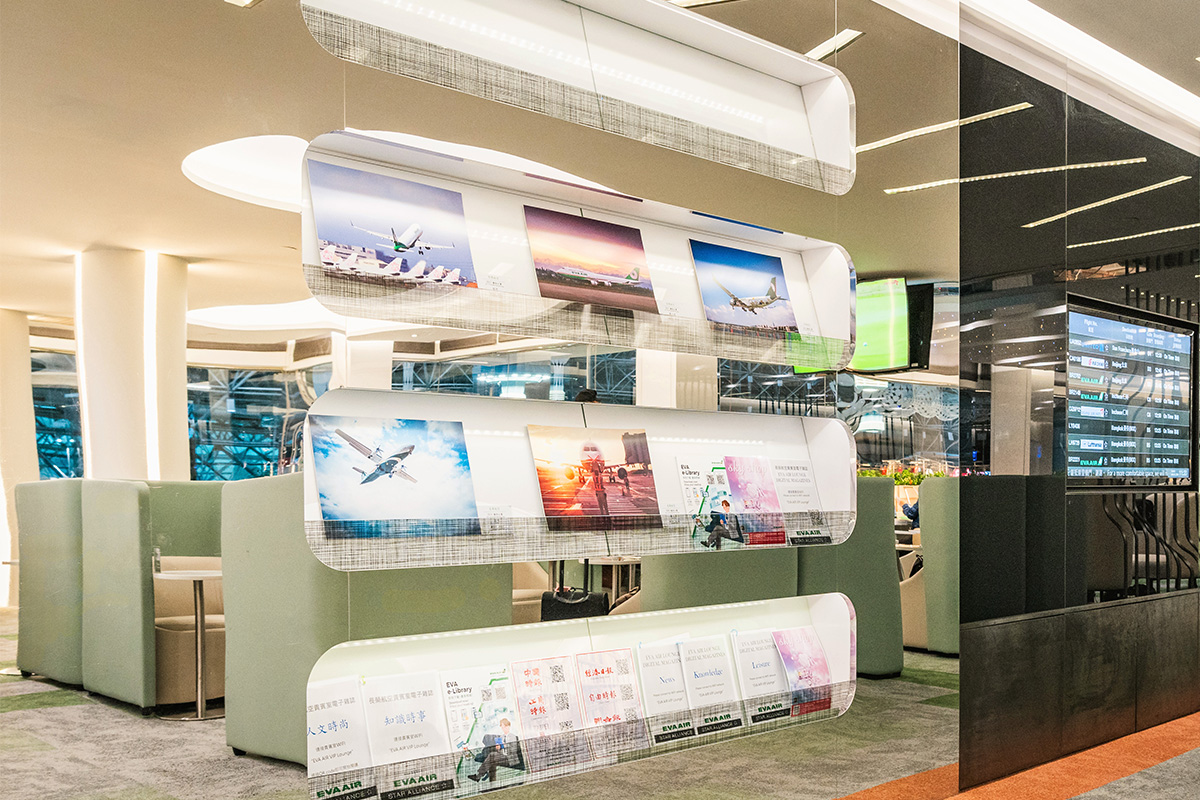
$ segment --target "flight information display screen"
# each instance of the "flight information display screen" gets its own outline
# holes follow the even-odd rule
[[[1190,483],[1192,478],[1192,409],[1191,390],[1194,332],[1182,327],[1154,324],[1118,314],[1071,307],[1068,311],[1067,430],[1067,477],[1091,483],[1161,485]]]

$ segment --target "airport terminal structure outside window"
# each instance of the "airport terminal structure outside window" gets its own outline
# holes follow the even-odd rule
[[[36,444],[41,479],[82,477],[84,472],[79,399],[74,355],[33,350],[31,361]]]

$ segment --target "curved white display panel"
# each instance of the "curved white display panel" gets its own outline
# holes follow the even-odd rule
[[[837,69],[659,0],[304,0],[300,6],[312,35],[327,51],[348,61],[413,78],[838,195],[849,191],[855,175],[854,99],[849,83]]]
[[[529,337],[698,354],[824,370],[840,370],[852,357],[854,341],[854,268],[839,245],[701,214],[680,208],[412,147],[357,133],[338,132],[318,137],[309,147],[305,172],[301,251],[307,284],[315,297],[335,314]]]
[[[847,427],[838,419],[727,413],[424,393],[340,389],[326,392],[311,407],[305,427],[305,527],[311,549],[322,562],[341,571],[688,552],[837,543],[849,537],[856,517],[856,445]]]
[[[310,797],[452,798],[584,772],[619,763],[839,716],[848,709],[854,696],[856,627],[853,607],[843,594],[828,594],[725,605],[343,643],[326,652],[311,671],[306,705]]]

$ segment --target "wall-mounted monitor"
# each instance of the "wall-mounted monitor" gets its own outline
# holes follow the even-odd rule
[[[891,278],[877,281],[858,282],[856,294],[856,341],[854,354],[847,368],[857,372],[878,372],[909,369],[909,324],[907,286],[904,278]]]
[[[1144,486],[1189,488],[1193,483],[1194,443],[1193,423],[1194,407],[1192,388],[1197,327],[1187,322],[1136,310],[1073,298],[1068,306],[1067,373],[1067,472],[1069,484],[1076,487],[1113,487]]]

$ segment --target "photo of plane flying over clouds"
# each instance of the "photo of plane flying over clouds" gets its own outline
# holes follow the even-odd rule
[[[307,162],[321,263],[327,274],[350,279],[382,283],[476,286],[476,275],[469,245],[462,196],[456,192],[377,173],[311,160]]]
[[[456,422],[309,415],[309,427],[315,475],[323,520],[476,520],[476,524],[465,523],[463,533],[478,533],[478,513],[462,423]]]
[[[691,239],[691,248],[707,319],[715,323],[779,331],[797,331],[797,323],[787,289],[781,258]]]
[[[545,514],[550,530],[592,530],[619,527],[661,527],[661,519],[645,430],[552,427],[529,425],[529,432]]]
[[[657,313],[657,307],[640,231],[634,228],[526,205],[525,210],[527,232],[541,297]]]

